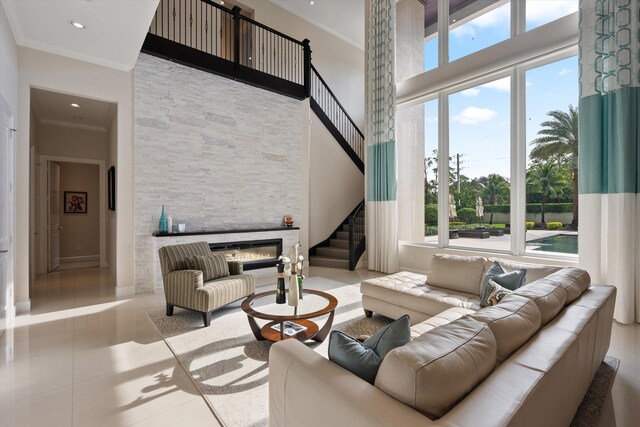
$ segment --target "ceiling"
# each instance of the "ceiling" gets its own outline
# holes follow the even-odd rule
[[[31,105],[36,118],[40,124],[54,125],[102,132],[106,132],[109,128],[116,111],[116,106],[115,104],[72,95],[48,91],[40,89],[31,89]],[[69,105],[73,103],[78,104],[77,108]]]
[[[158,4],[158,0],[1,0],[4,7],[18,45],[24,46],[126,71],[133,69],[148,29]],[[80,22],[87,27],[83,30],[75,29],[68,21]]]
[[[272,2],[311,23],[335,35],[360,49],[364,49],[365,18],[364,0],[315,0],[312,6],[308,0],[271,0]]]

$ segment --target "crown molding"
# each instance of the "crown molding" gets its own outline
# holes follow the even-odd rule
[[[60,121],[56,120],[44,119],[39,119],[38,122],[41,125],[47,125],[63,127],[91,131],[105,133],[108,131],[105,127],[86,125],[69,122]]]

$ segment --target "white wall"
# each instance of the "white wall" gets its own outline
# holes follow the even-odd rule
[[[88,164],[60,162],[60,197],[64,198],[64,192],[69,191],[87,193],[86,204],[88,213],[65,213],[63,209],[60,215],[60,225],[62,229],[60,235],[60,253],[61,261],[71,258],[96,256],[96,261],[100,254],[100,219],[99,166],[94,164]],[[64,207],[65,202],[63,198],[59,206]]]
[[[365,56],[364,51],[358,48],[268,1],[262,0],[243,0],[242,3],[249,7],[254,9],[254,19],[266,25],[301,41],[305,38],[309,39],[312,52],[312,62],[359,128],[364,132],[364,118],[365,114],[364,93],[365,88],[364,81],[365,67],[364,60]]]
[[[18,66],[17,47],[4,10],[4,6],[0,5],[0,96],[7,104],[13,115],[13,124],[17,123],[18,101],[17,103]],[[15,295],[15,264],[20,259],[15,253],[15,249],[10,249],[14,256],[7,258],[8,269],[0,274],[6,274],[7,281],[3,280],[0,286],[1,297],[0,332],[4,331],[6,322],[12,320],[14,309],[14,302],[27,302]],[[16,219],[17,213],[14,202],[16,190],[9,194],[12,199],[8,208],[12,211],[11,215]],[[12,233],[14,240],[13,248],[17,246],[15,242],[17,236],[14,225]],[[9,160],[10,169],[16,170],[14,159]],[[28,309],[28,304],[15,304],[18,309],[23,308]],[[27,162],[24,168],[28,177],[30,168]],[[25,285],[28,289],[28,270],[25,279]],[[5,300],[6,295],[13,295],[13,299]],[[8,311],[5,315],[4,306],[8,307]],[[27,234],[23,238],[28,239]],[[28,252],[23,255],[28,256]],[[1,268],[5,268],[4,264]]]
[[[121,295],[133,293],[134,271],[133,264],[134,236],[133,219],[134,202],[133,197],[133,73],[117,70],[22,47],[18,49],[19,63],[18,110],[18,126],[23,129],[28,129],[30,125],[30,88],[34,87],[116,103],[118,122],[117,136],[118,142],[117,207],[117,261],[116,294]],[[18,216],[16,224],[16,301],[28,301],[29,223],[28,217]],[[17,210],[21,212],[27,212],[29,205],[29,137],[25,131],[18,134],[17,149],[17,178],[16,182]]]
[[[354,163],[313,112],[311,114],[311,136],[309,207],[309,243],[311,247],[325,240],[344,220],[349,214],[364,198],[364,176]]]
[[[101,160],[106,160],[107,156],[107,133],[53,125],[41,125],[38,126],[38,139],[37,146],[41,155],[46,155]]]
[[[300,117],[301,102],[278,94],[154,57],[141,54],[135,69],[135,198],[136,292],[153,289],[153,278],[150,269],[158,255],[154,250],[152,232],[157,231],[162,204],[166,215],[172,215],[174,223],[185,222],[188,230],[209,229],[239,229],[281,226],[285,214],[300,219],[302,212],[302,186],[301,149],[303,134]]]
[[[4,10],[4,6],[0,5],[0,94],[8,104],[15,117],[18,107],[18,59],[17,46]]]

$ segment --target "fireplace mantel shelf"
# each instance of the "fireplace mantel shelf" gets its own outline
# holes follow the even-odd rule
[[[252,233],[264,232],[277,231],[282,231],[299,230],[299,227],[271,227],[269,228],[236,229],[214,230],[206,230],[194,231],[170,233],[153,232],[152,235],[154,237],[170,237],[189,236],[202,235],[225,234]]]

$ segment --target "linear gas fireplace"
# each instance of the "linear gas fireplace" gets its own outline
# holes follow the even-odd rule
[[[228,260],[235,260],[243,262],[244,270],[251,270],[276,266],[278,257],[282,254],[283,241],[280,237],[279,239],[258,240],[231,242],[213,243],[209,243],[211,251],[221,251],[225,253]]]

